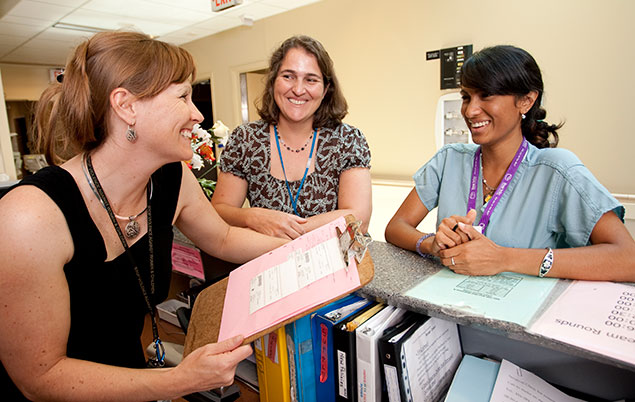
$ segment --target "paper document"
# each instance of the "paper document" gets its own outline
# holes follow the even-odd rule
[[[269,253],[263,255],[243,265],[231,272],[228,280],[218,342],[239,334],[248,337],[285,320],[300,312],[313,308],[340,295],[349,293],[361,285],[355,259],[350,257],[348,269],[343,269],[345,265],[338,247],[336,226],[343,230],[347,225],[343,217],[310,232]]]
[[[539,377],[530,372],[523,369],[504,359],[501,364],[491,397],[490,402],[585,402],[582,400],[568,396]]]
[[[574,281],[535,322],[529,330],[535,333],[621,360],[635,365],[635,287],[623,284],[608,282]]]
[[[541,278],[512,273],[503,273],[492,276],[467,276],[457,274],[446,268],[442,270],[423,281],[408,291],[405,296],[417,298],[441,306],[446,306],[463,311],[467,314],[516,323],[523,326],[527,326],[533,316],[557,282],[555,278]]]
[[[429,318],[401,347],[401,359],[407,378],[406,383],[410,390],[409,394],[414,402],[437,401],[451,382],[455,371],[461,361],[462,355],[457,325],[452,322],[436,318]]]
[[[318,244],[305,251],[296,250],[288,255],[287,260],[264,271],[252,278],[250,282],[250,314],[295,292],[337,271],[346,268],[336,238],[332,238],[322,243]]]

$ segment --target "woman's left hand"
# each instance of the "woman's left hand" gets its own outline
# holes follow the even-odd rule
[[[473,226],[459,223],[459,230],[469,237],[471,240],[451,248],[438,251],[442,264],[446,266],[456,273],[466,275],[483,276],[494,275],[500,272],[504,271],[504,264],[501,264],[503,248],[492,241],[488,238],[477,231]]]

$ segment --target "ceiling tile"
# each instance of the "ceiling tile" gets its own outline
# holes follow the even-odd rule
[[[240,25],[240,21],[235,18],[230,17],[218,16],[220,17],[212,18],[207,20],[190,27],[185,28],[180,31],[187,31],[193,28],[192,32],[200,32],[206,36],[223,30],[230,29],[236,26]]]
[[[0,45],[4,46],[8,46],[15,47],[20,45],[26,41],[28,40],[28,38],[15,36],[11,35],[6,35],[0,34]]]
[[[5,23],[4,21],[0,26],[0,34],[17,36],[24,37],[29,37],[33,36],[44,30],[40,27],[21,24]]]
[[[320,0],[295,0],[291,1],[287,0],[261,0],[260,3],[263,4],[283,8],[287,10],[314,3]]]
[[[35,38],[75,43],[78,43],[83,40],[87,39],[93,35],[92,33],[72,30],[57,28],[50,28],[36,36]]]
[[[239,18],[244,15],[250,16],[255,20],[261,19],[287,11],[279,7],[270,6],[262,3],[253,3],[249,4],[242,8],[237,7],[230,10],[223,17],[232,17]]]
[[[53,49],[32,51],[28,49],[18,49],[3,57],[1,61],[7,62],[22,63],[45,64],[49,64],[64,65],[69,51],[65,48],[55,48]]]
[[[67,53],[71,50],[75,48],[80,42],[81,44],[81,39],[77,38],[76,42],[60,41],[45,39],[41,39],[37,38],[31,40],[27,43],[26,43],[20,48],[27,49],[37,50],[58,49],[63,49]]]
[[[152,21],[173,25],[187,25],[201,21],[209,17],[208,15],[192,10],[182,8],[178,3],[174,2],[170,5],[149,1],[138,1],[132,2],[129,0],[93,0],[82,9],[96,12],[113,14],[113,10],[117,10],[114,14],[124,16],[132,19],[136,19]]]
[[[63,6],[76,8],[81,6],[82,4],[86,2],[86,0],[35,0],[42,3],[47,3],[49,4]]]
[[[72,13],[60,21],[67,23],[89,26],[112,30],[126,29],[140,31],[150,35],[158,36],[167,33],[177,30],[182,27],[177,25],[167,24],[144,19],[140,19],[116,14],[105,14],[100,12],[88,11],[82,11],[81,10]]]
[[[14,49],[14,47],[12,46],[4,45],[0,44],[0,60],[1,58],[1,57],[10,51]]]
[[[0,45],[5,46],[9,46],[14,47],[19,46],[28,40],[29,39],[21,36],[5,35],[0,34]]]
[[[73,11],[74,7],[61,6],[37,1],[25,0],[21,0],[16,6],[7,13],[7,15],[19,17],[34,18],[54,22],[58,20],[67,14]]]
[[[40,29],[44,29],[51,26],[53,22],[38,19],[22,17],[6,15],[1,20],[2,23],[18,24],[32,26]]]

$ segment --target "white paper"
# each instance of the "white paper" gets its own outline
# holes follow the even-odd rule
[[[410,392],[413,402],[419,402],[436,401],[449,385],[462,358],[462,354],[457,325],[452,322],[435,318],[429,318],[422,326],[418,328],[402,346],[402,356],[407,356],[404,373],[407,373],[410,385]]]
[[[583,402],[583,400],[568,396],[539,377],[528,371],[521,368],[504,359],[501,364],[490,402]]]
[[[340,252],[337,238],[331,238],[305,251],[297,250],[289,254],[287,261],[283,263],[270,268],[253,277],[250,282],[250,297],[249,310],[250,314],[295,292],[300,289],[305,287],[320,279],[345,268],[345,264]]]
[[[628,363],[635,364],[635,287],[616,283],[606,282],[574,281],[562,294],[536,321],[530,328],[531,332],[584,348]]]

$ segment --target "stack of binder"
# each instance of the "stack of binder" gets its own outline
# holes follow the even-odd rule
[[[279,401],[319,402],[326,401],[358,401],[362,402],[397,401],[431,402],[438,401],[447,389],[462,357],[457,324],[370,301],[356,295],[351,294],[289,324],[270,335],[260,338],[256,344],[256,353],[262,402]]]

